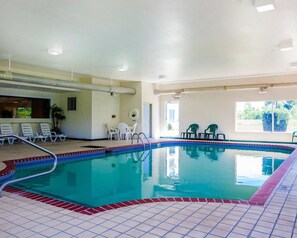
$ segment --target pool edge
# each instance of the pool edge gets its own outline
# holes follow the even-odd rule
[[[278,184],[284,179],[284,175],[288,172],[290,168],[297,158],[297,150],[295,147],[288,145],[281,145],[258,143],[227,142],[225,141],[204,141],[182,140],[177,140],[175,141],[168,141],[154,142],[151,144],[157,147],[160,145],[164,145],[180,143],[210,144],[229,145],[254,146],[263,147],[272,147],[277,148],[292,149],[293,151],[279,168],[260,188],[249,200],[232,200],[224,199],[202,198],[151,198],[127,201],[92,208],[61,201],[19,189],[10,187],[5,188],[4,191],[17,194],[24,197],[51,205],[83,214],[87,215],[91,215],[113,209],[139,204],[157,202],[204,202],[238,204],[263,206],[269,197],[277,187]],[[141,143],[132,145],[125,145],[93,150],[71,152],[58,154],[56,154],[60,157],[75,156],[86,155],[94,153],[103,152],[105,153],[109,151],[113,152],[129,150],[134,147],[142,147]],[[6,165],[5,169],[7,173],[0,172],[0,179],[3,176],[12,176],[15,170],[16,163],[22,163],[48,159],[50,156],[39,156],[35,157],[31,157],[7,161],[3,161]]]

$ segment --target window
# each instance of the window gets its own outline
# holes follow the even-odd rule
[[[0,96],[0,118],[49,118],[50,116],[50,99],[32,98],[19,97],[7,96]]]
[[[76,97],[68,97],[67,100],[67,110],[70,111],[76,111]]]
[[[279,101],[269,101],[247,102],[236,102],[236,131],[257,132],[291,132],[296,129],[297,125],[297,100],[283,100]]]

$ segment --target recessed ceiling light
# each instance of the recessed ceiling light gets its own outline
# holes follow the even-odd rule
[[[119,71],[127,71],[128,70],[128,66],[127,65],[123,65],[119,67],[118,70]]]
[[[279,47],[281,51],[288,51],[293,49],[293,43],[292,39],[288,39],[288,40],[281,41],[279,44]]]
[[[54,55],[59,55],[63,53],[63,49],[59,48],[50,48],[52,49],[48,49],[48,53]]]
[[[255,0],[255,6],[258,12],[264,12],[268,11],[276,9],[275,8],[274,1],[272,0]]]

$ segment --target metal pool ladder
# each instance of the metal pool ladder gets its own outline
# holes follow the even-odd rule
[[[134,141],[134,137],[137,137],[137,143],[139,143],[139,140],[143,145],[145,151],[145,144],[140,136],[141,135],[143,135],[146,140],[148,143],[150,147],[151,150],[151,143],[147,137],[143,132],[139,132],[141,133],[134,133],[132,136],[131,143],[132,145]]]
[[[2,196],[2,192],[4,188],[5,187],[10,184],[22,181],[28,179],[51,173],[52,172],[54,171],[57,165],[57,156],[52,152],[29,141],[19,136],[15,135],[2,135],[0,138],[14,137],[15,138],[23,142],[24,143],[28,144],[35,148],[44,152],[50,155],[54,158],[53,167],[49,170],[41,173],[30,175],[25,177],[12,180],[6,182],[1,185],[0,190],[0,199]]]
[[[150,155],[151,149],[151,143],[147,137],[143,132],[139,132],[141,133],[134,133],[132,136],[131,143],[132,145],[134,141],[134,137],[137,137],[137,143],[139,143],[139,140],[143,145],[143,151],[141,155],[135,162],[137,162],[139,160],[143,161],[147,159],[146,158]],[[141,135],[143,135],[144,139],[145,138],[149,145],[149,153],[145,154],[146,150],[145,144],[140,136]]]

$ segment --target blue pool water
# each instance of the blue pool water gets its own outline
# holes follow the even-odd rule
[[[15,186],[29,191],[81,205],[91,207],[131,200],[158,197],[188,197],[234,199],[241,199],[248,200],[266,180],[280,165],[288,156],[288,152],[279,152],[250,150],[213,146],[203,146],[190,145],[186,146],[171,146],[152,149],[145,152],[141,151],[113,154],[60,163],[52,174],[30,179],[17,184]],[[38,166],[22,167],[18,168],[15,177],[21,177],[48,169],[44,163],[42,167]]]

